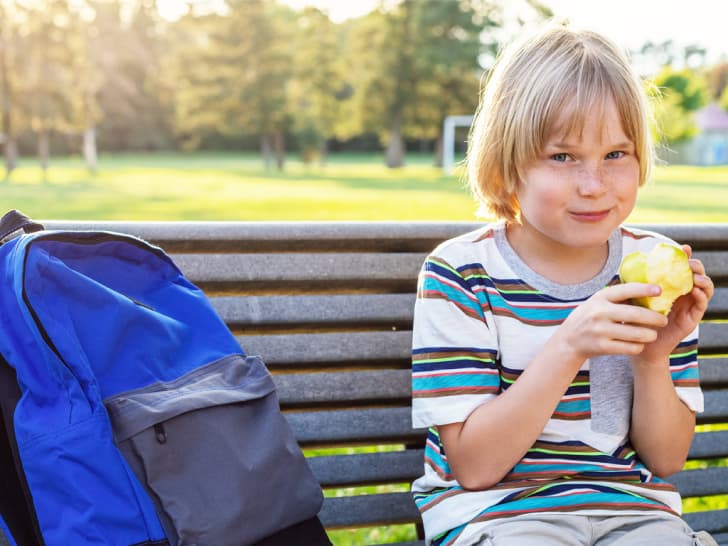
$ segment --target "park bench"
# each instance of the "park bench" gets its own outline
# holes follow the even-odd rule
[[[440,242],[478,226],[472,223],[380,223],[114,222],[55,222],[45,222],[47,228],[110,230],[137,235],[164,248],[192,281],[203,289],[248,354],[261,354],[274,375],[283,409],[322,486],[329,493],[319,515],[328,530],[411,524],[422,537],[419,515],[408,491],[409,483],[422,473],[424,432],[410,428],[410,355],[411,327],[417,275],[426,254]],[[728,458],[728,257],[728,224],[691,226],[648,226],[693,247],[695,255],[703,260],[717,287],[701,331],[701,376],[706,398],[706,411],[698,416],[699,428],[690,452],[689,468],[671,478],[686,499],[722,494],[718,508],[685,515],[692,527],[711,531],[722,545],[728,545],[728,466],[710,466],[710,461]],[[723,430],[705,430],[702,425],[723,423]]]

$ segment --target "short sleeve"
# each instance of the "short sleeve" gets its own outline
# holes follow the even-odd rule
[[[699,413],[704,410],[704,397],[700,385],[698,361],[698,350],[699,328],[697,328],[679,344],[670,356],[670,370],[672,379],[679,397],[692,411]]]
[[[464,421],[474,409],[500,392],[500,377],[497,361],[497,336],[486,292],[473,290],[480,281],[482,266],[468,264],[455,268],[440,257],[430,256],[424,263],[418,279],[418,290],[414,313],[412,357],[413,426],[426,427]]]

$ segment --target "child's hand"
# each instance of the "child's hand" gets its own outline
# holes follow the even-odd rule
[[[663,329],[668,323],[668,319],[660,313],[629,303],[630,299],[655,296],[661,292],[659,286],[642,283],[626,283],[607,287],[596,293],[572,312],[559,329],[557,333],[562,342],[566,343],[567,349],[576,354],[581,361],[597,355],[610,355],[614,354],[639,355],[647,345],[656,342],[659,330]]]
[[[668,324],[657,331],[657,337],[655,341],[645,346],[644,350],[636,357],[635,362],[644,364],[664,362],[675,347],[691,332],[695,329],[707,309],[708,303],[714,292],[714,286],[712,280],[705,273],[703,263],[696,259],[690,259],[690,265],[693,272],[693,279],[694,285],[691,292],[682,296],[675,301],[668,317]],[[687,245],[682,245],[689,258],[693,255],[691,248]]]

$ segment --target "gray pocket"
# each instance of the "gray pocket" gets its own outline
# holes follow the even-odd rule
[[[172,383],[162,383],[116,396],[106,401],[119,447],[132,468],[151,496],[171,544],[181,546],[239,546],[253,543],[284,527],[297,523],[317,513],[322,501],[321,489],[303,456],[284,417],[280,414],[274,383],[262,361],[258,358],[235,355],[198,369]]]
[[[629,430],[630,423],[633,387],[633,377],[630,357],[621,355],[613,356],[600,356],[590,359],[589,366],[591,420],[591,429],[595,432],[616,436],[626,436]]]

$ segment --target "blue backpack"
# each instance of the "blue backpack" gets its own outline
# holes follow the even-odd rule
[[[322,492],[280,411],[272,379],[261,358],[247,356],[200,289],[189,282],[163,250],[132,236],[100,231],[48,231],[14,210],[0,221],[0,239],[25,230],[0,246],[0,396],[2,411],[0,442],[1,515],[7,529],[20,545],[204,546],[251,545],[285,528],[316,517],[322,503]]]

